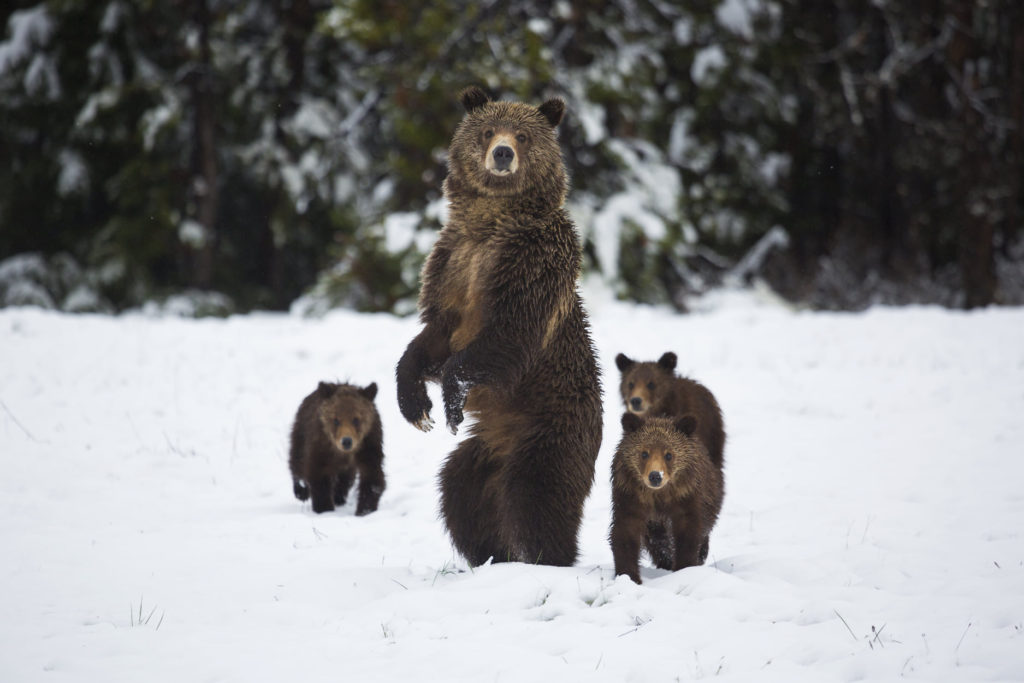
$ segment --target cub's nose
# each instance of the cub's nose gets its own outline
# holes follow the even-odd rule
[[[506,145],[500,145],[493,150],[492,154],[497,170],[507,170],[510,166],[515,157],[515,153],[513,149]]]
[[[630,399],[630,405],[633,410],[640,410],[643,402],[642,398],[636,397]]]
[[[351,449],[353,442],[351,437],[345,436],[341,441],[341,445],[344,450],[348,450]]]
[[[663,478],[662,473],[658,471],[653,471],[649,474],[648,479],[652,487],[658,487],[662,484]]]

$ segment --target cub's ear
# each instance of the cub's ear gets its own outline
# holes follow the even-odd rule
[[[621,422],[624,433],[627,434],[637,431],[643,424],[643,419],[633,413],[627,412],[623,414]]]
[[[318,385],[316,392],[319,397],[324,398],[328,398],[334,395],[337,387],[336,385],[321,381]]]
[[[675,421],[674,428],[681,433],[689,437],[694,435],[697,424],[696,418],[692,415],[686,415]]]
[[[621,372],[626,370],[636,363],[636,362],[629,358],[623,353],[620,353],[616,356],[615,361],[616,365]]]
[[[460,100],[467,113],[470,113],[490,102],[489,96],[480,88],[476,86],[472,86],[463,90],[460,95]]]
[[[659,366],[667,370],[674,370],[677,363],[677,356],[672,352],[665,352],[658,361]]]
[[[377,394],[378,388],[375,382],[373,382],[359,391],[367,400],[373,401]]]
[[[544,102],[538,109],[552,127],[557,127],[562,120],[565,112],[565,102],[559,98],[553,98]]]

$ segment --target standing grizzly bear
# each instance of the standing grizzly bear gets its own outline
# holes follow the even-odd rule
[[[582,253],[576,230],[563,206],[569,186],[555,132],[565,110],[561,99],[551,99],[536,107],[521,103],[491,101],[479,88],[469,88],[460,95],[466,114],[451,140],[444,190],[449,206],[448,220],[424,266],[419,304],[423,330],[411,341],[396,367],[398,404],[405,419],[426,432],[432,426],[426,380],[441,383],[447,425],[455,434],[465,411],[476,418],[466,439],[448,456],[440,474],[441,512],[456,549],[474,566],[487,561],[518,561],[568,566],[574,562],[584,501],[590,491],[601,438],[601,399],[598,372],[588,324],[576,286]]]
[[[302,501],[312,497],[312,507],[315,513],[328,512],[344,504],[358,472],[360,480],[356,511],[359,516],[375,511],[386,484],[383,471],[382,428],[378,413],[373,402],[377,392],[376,382],[362,389],[352,385],[320,382],[317,389],[305,398],[298,409],[292,430],[289,462],[295,497]]]
[[[703,563],[707,556],[710,532],[716,522],[722,503],[724,488],[721,468],[713,463],[705,446],[697,435],[698,422],[691,414],[677,419],[651,418],[645,420],[628,411],[622,416],[623,436],[614,455],[612,470],[612,524],[610,537],[616,575],[625,574],[640,584],[639,563],[641,548],[646,548],[655,566],[662,569],[676,570]]]
[[[640,416],[652,416],[676,418],[689,414],[695,416],[698,426],[698,437],[707,448],[713,462],[721,469],[724,459],[725,434],[721,410],[713,394],[697,381],[677,376],[674,372],[678,360],[673,352],[666,352],[655,362],[637,362],[620,353],[615,360],[621,374],[620,392],[627,411]]]

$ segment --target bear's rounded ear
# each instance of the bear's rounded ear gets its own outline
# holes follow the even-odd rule
[[[551,98],[543,103],[538,109],[552,127],[557,127],[562,120],[565,112],[565,102],[559,98]]]
[[[660,358],[658,362],[659,366],[667,370],[674,370],[677,363],[677,357],[675,353],[671,352],[665,352]]]
[[[695,416],[691,415],[686,415],[674,422],[674,428],[681,433],[689,437],[695,433],[697,422]]]
[[[334,394],[336,389],[336,385],[321,381],[320,381],[317,388],[317,394],[322,398],[328,398]]]
[[[490,100],[489,96],[480,88],[476,86],[472,86],[463,90],[460,95],[460,100],[467,113],[471,113],[477,109],[487,104]]]
[[[621,422],[624,433],[627,434],[637,431],[643,424],[643,419],[633,413],[627,412],[623,414]]]
[[[373,401],[377,394],[378,388],[376,383],[373,382],[361,390],[362,395],[369,400]]]
[[[616,365],[620,371],[624,371],[636,363],[636,362],[629,358],[623,353],[620,353],[616,356],[615,361]]]

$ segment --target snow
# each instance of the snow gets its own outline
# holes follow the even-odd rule
[[[32,8],[14,11],[10,15],[7,22],[6,32],[9,36],[8,40],[0,41],[0,76],[4,76],[31,55],[34,49],[47,43],[54,30],[54,24],[44,5],[40,4]]]
[[[725,53],[719,45],[712,45],[696,51],[691,68],[691,77],[698,86],[709,87],[713,85],[713,78],[726,66],[726,58]]]
[[[724,0],[717,7],[715,11],[716,18],[719,24],[730,31],[748,40],[753,38],[753,15],[765,12],[761,0]]]
[[[583,517],[580,561],[571,569],[512,564],[468,568],[453,552],[437,515],[436,472],[457,439],[439,428],[425,436],[399,419],[394,392],[393,365],[419,326],[415,319],[337,311],[317,320],[276,313],[190,321],[167,315],[78,316],[25,308],[0,310],[0,583],[5,587],[0,622],[0,681],[370,680],[666,681],[713,677],[728,681],[1024,680],[1024,464],[1024,309],[991,309],[968,313],[926,307],[876,308],[856,315],[796,312],[746,293],[720,292],[700,301],[690,316],[618,302],[592,282],[584,290],[605,375],[605,430],[595,483]],[[650,359],[671,348],[680,356],[680,370],[707,383],[723,405],[728,432],[725,501],[707,565],[672,573],[644,567],[642,587],[614,577],[608,543],[610,458],[620,435],[614,354]],[[379,512],[357,519],[351,506],[320,516],[293,498],[286,463],[288,430],[297,405],[321,378],[379,383],[388,481]]]

